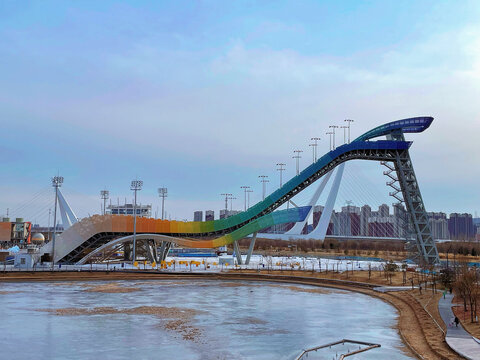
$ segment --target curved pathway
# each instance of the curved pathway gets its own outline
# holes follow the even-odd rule
[[[468,359],[476,360],[480,360],[480,344],[467,332],[463,328],[460,323],[456,328],[454,321],[455,316],[452,310],[452,306],[453,294],[446,294],[445,299],[442,297],[439,301],[439,311],[442,318],[447,327],[446,342],[454,351]]]

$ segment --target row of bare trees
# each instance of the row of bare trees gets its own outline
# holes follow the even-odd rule
[[[480,295],[479,273],[477,267],[469,267],[464,262],[459,268],[457,272],[453,286],[456,294],[463,300],[464,310],[466,313],[468,310],[468,305],[470,310],[470,318],[472,323],[478,321],[477,312],[477,305]]]
[[[345,250],[360,251],[404,251],[404,242],[396,242],[356,240],[339,241],[334,239],[327,239],[323,241],[310,239],[303,239],[292,242],[282,240],[257,238],[255,245],[255,249],[264,250],[274,249],[281,250],[293,250],[305,252],[309,252],[321,250],[331,250],[344,252]],[[240,246],[244,247],[248,247],[250,239],[243,239],[239,241]]]

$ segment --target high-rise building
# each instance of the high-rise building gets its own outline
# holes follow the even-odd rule
[[[197,222],[203,221],[203,211],[195,211],[194,214],[194,221]]]
[[[388,217],[390,214],[389,210],[389,206],[385,204],[381,204],[383,205],[380,205],[378,210],[380,218],[381,217]]]
[[[451,213],[448,222],[448,228],[450,235],[451,239],[462,240],[473,240],[475,237],[475,231],[472,216],[473,215],[465,213],[461,214],[457,213]]]
[[[316,228],[318,224],[322,214],[324,210],[324,206],[316,205],[318,206],[314,206],[313,213],[313,226],[314,230]]]
[[[393,215],[394,223],[395,235],[400,238],[406,238],[408,233],[409,215],[405,208],[402,204],[394,204],[393,207]]]
[[[205,221],[213,221],[214,219],[214,211],[210,210],[206,210],[205,213]]]
[[[370,206],[369,205],[365,205],[361,207],[360,216],[360,235],[363,236],[368,236],[369,233],[368,228],[368,221],[369,219],[372,215],[372,211]]]
[[[429,218],[429,222],[432,233],[434,239],[449,239],[450,237],[448,227],[448,223],[447,214],[440,212],[428,212],[427,214]]]

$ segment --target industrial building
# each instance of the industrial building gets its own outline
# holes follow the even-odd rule
[[[31,222],[25,222],[23,218],[18,218],[14,221],[12,221],[8,218],[2,218],[2,220],[0,223],[0,243],[2,247],[9,247],[17,245],[30,244],[31,240]]]
[[[117,215],[134,215],[134,205],[132,204],[126,203],[122,205],[114,205],[110,204],[107,208],[106,214]],[[151,217],[151,211],[152,205],[141,205],[136,204],[136,213],[138,217]]]

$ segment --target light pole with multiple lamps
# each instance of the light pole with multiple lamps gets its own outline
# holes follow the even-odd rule
[[[231,193],[222,193],[221,196],[225,196],[225,217],[228,217],[228,203],[229,197],[233,196],[232,195]]]
[[[245,191],[247,192],[247,208],[250,208],[250,193],[254,192],[252,191],[254,190],[249,189]]]
[[[280,189],[283,185],[282,178],[282,173],[285,169],[286,164],[284,163],[277,163],[276,166],[277,164],[277,169],[275,170],[279,171],[280,177]]]
[[[158,193],[160,198],[161,196],[162,200],[162,212],[161,219],[164,220],[164,205],[165,199],[168,195],[168,189],[165,187],[161,187],[163,188],[158,188]]]
[[[242,186],[239,188],[244,189],[244,211],[248,210],[247,209],[247,192],[250,187],[248,186]]]
[[[100,192],[101,198],[103,201],[103,215],[107,214],[106,213],[106,202],[109,197],[109,191],[107,190],[101,190]]]
[[[57,230],[56,225],[57,204],[58,200],[58,188],[63,184],[64,178],[61,176],[54,176],[52,179],[52,185],[55,189],[55,198],[54,219],[53,229],[52,246],[52,269],[54,269],[55,259],[55,250],[56,230]]]
[[[330,145],[329,149],[331,152],[332,148],[332,136],[333,132],[327,132],[324,134],[329,135],[329,139],[330,141],[329,143]]]
[[[346,119],[343,121],[347,122],[348,126],[347,124],[348,128],[347,126],[348,130],[348,142],[349,144],[351,140],[350,137],[350,127],[352,122],[354,122],[354,120],[352,119]]]
[[[314,148],[314,162],[318,161],[317,160],[317,150],[318,144],[317,142],[322,139],[319,137],[312,137],[311,140],[314,141],[314,144],[310,145]]]
[[[133,242],[132,262],[135,264],[136,260],[136,225],[137,211],[136,207],[137,197],[137,191],[141,190],[143,186],[143,181],[139,180],[133,180],[131,183],[131,190],[134,191],[134,205],[133,203],[134,220]]]
[[[269,182],[268,177],[267,175],[260,175],[259,178],[261,178],[260,182],[262,182],[262,200],[265,200],[266,190],[266,183]]]
[[[304,150],[294,150],[293,152],[297,154],[291,157],[295,159],[296,159],[296,175],[299,175],[299,159],[301,158],[300,153],[304,152],[302,151]]]
[[[348,126],[340,126],[340,129],[341,127],[344,131],[344,144],[348,143],[347,142],[346,131],[348,128]]]
[[[336,125],[331,125],[328,127],[332,129],[333,141],[333,145],[332,149],[335,150],[336,146],[335,148],[335,129],[340,127]]]
[[[233,196],[231,196],[228,198],[230,201],[230,211],[229,215],[231,216],[231,215],[233,208],[233,200],[236,200],[237,198]]]

